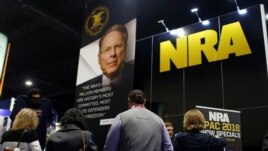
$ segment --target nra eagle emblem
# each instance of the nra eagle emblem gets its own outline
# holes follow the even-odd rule
[[[96,8],[90,13],[90,14],[87,18],[85,24],[85,29],[86,33],[92,36],[94,36],[100,33],[105,26],[109,19],[110,15],[108,8],[105,6],[100,6]]]

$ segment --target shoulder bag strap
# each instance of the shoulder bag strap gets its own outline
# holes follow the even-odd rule
[[[17,145],[17,148],[19,148],[20,143],[24,134],[27,130],[24,130],[21,135],[19,141]]]
[[[84,131],[81,131],[82,135],[82,139],[83,147],[83,151],[86,151],[85,139],[84,135]]]
[[[85,151],[89,150],[88,149],[88,136],[87,131],[83,130],[82,131],[83,146],[84,150]]]

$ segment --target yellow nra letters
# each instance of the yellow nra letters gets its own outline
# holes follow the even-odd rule
[[[180,37],[176,39],[176,47],[174,47],[171,41],[167,40],[160,43],[160,72],[165,72],[170,71],[171,61],[175,65],[177,69],[179,69],[191,66],[198,65],[202,64],[202,58],[201,54],[203,53],[209,62],[220,61],[228,58],[230,54],[234,54],[238,57],[239,56],[247,55],[252,53],[242,28],[240,22],[235,22],[229,24],[223,25],[221,32],[219,41],[218,39],[218,33],[214,30],[210,29],[191,34],[184,37]],[[215,48],[215,46],[218,42],[218,49]]]

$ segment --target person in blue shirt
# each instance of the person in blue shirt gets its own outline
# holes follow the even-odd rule
[[[133,90],[129,93],[128,100],[129,110],[128,110],[117,115],[112,125],[111,126],[107,136],[106,143],[104,147],[104,151],[116,151],[120,150],[129,151],[173,151],[173,147],[163,121],[161,118],[152,112],[145,108],[145,104],[146,100],[144,93],[140,90],[136,89],[137,90]]]

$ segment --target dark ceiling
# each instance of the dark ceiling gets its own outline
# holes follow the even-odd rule
[[[15,96],[28,93],[29,87],[25,86],[24,82],[29,79],[33,81],[33,87],[37,87],[41,89],[43,96],[52,100],[53,105],[64,106],[71,106],[74,99],[74,94],[76,78],[76,74],[80,44],[81,35],[81,30],[85,5],[85,1],[79,0],[48,0],[44,1],[40,0],[0,0],[0,31],[8,36],[11,46],[8,64],[4,83],[2,99],[10,98],[11,96]]]
[[[6,99],[16,95],[26,94],[29,88],[25,86],[24,81],[30,78],[34,83],[34,87],[38,87],[42,90],[44,97],[50,99],[56,108],[67,108],[73,105],[74,100],[74,96],[79,53],[84,12],[86,4],[86,0],[0,0],[0,31],[7,35],[11,44],[10,54],[7,69],[3,90],[2,99]],[[146,27],[138,27],[137,39],[138,39],[165,31],[162,25],[157,23],[157,20],[164,19],[167,26],[171,29],[184,26],[195,23],[198,21],[195,15],[190,13],[191,7],[199,7],[199,14],[202,19],[207,19],[228,13],[236,10],[234,0],[140,0],[139,3],[144,3],[138,6],[138,15],[143,15],[142,19],[137,22],[142,21]],[[268,0],[238,0],[241,9],[257,4],[264,3],[268,8]]]

